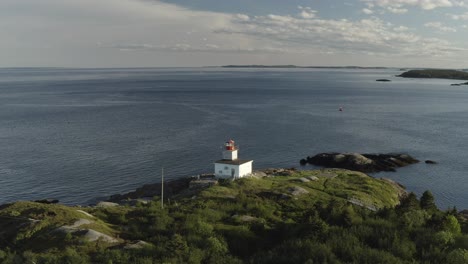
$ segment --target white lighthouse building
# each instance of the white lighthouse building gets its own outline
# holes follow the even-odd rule
[[[250,175],[252,172],[252,166],[253,160],[244,160],[238,159],[238,149],[233,140],[229,140],[229,141],[225,143],[225,148],[222,154],[224,158],[215,162],[215,176],[219,178],[234,178],[232,179],[241,178]]]

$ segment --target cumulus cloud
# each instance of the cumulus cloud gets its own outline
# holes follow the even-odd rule
[[[394,31],[403,32],[411,30],[407,27],[405,26],[404,26],[400,26],[393,28]]]
[[[370,9],[367,8],[363,8],[362,11],[364,14],[370,15],[374,13],[374,11]]]
[[[309,7],[306,7],[298,6],[298,8],[300,11],[299,16],[305,19],[309,19],[317,17],[316,16],[317,11],[316,11]]]
[[[447,14],[454,20],[466,20],[464,21],[468,20],[468,12],[466,12],[462,14]]]
[[[468,1],[466,0],[456,0],[452,1],[454,5],[454,6],[461,7],[468,7]]]
[[[466,51],[447,41],[436,38],[427,38],[410,31],[407,27],[389,24],[379,18],[359,19],[325,19],[320,17],[320,13],[309,7],[298,7],[297,13],[289,15],[268,14],[254,16],[216,12],[198,11],[158,1],[122,0],[87,0],[73,1],[51,0],[1,0],[0,5],[0,62],[10,66],[24,61],[27,65],[94,66],[109,65],[113,66],[150,65],[191,65],[229,63],[236,60],[247,62],[256,58],[263,63],[266,59],[279,57],[314,58],[317,54],[331,56],[338,59],[345,55],[379,55],[390,58],[401,57],[451,56]],[[127,65],[132,58],[135,64]],[[377,5],[375,0],[368,6]]]
[[[387,7],[387,9],[390,13],[399,14],[403,14],[408,12],[408,9],[403,8]]]
[[[380,19],[376,18],[353,21],[344,19],[338,20],[317,18],[313,19],[305,19],[276,15],[269,15],[265,16],[256,16],[241,27],[235,24],[228,28],[219,29],[215,32],[222,34],[226,34],[248,36],[266,40],[276,43],[281,43],[287,46],[293,47],[297,50],[314,50],[326,53],[330,52],[335,53],[370,54],[411,56],[444,55],[460,50],[444,40],[433,38],[425,38],[409,32],[407,27],[402,26],[396,28]]]
[[[431,10],[436,8],[447,7],[451,7],[455,5],[460,5],[463,1],[441,0],[360,0],[371,6],[377,6],[386,8],[390,8],[395,11],[403,12],[402,7],[411,6],[418,7],[425,10]]]
[[[451,27],[445,26],[440,22],[429,22],[424,24],[425,27],[432,28],[442,32],[457,32],[457,30],[456,29]]]

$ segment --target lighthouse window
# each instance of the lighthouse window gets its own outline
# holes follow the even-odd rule
[[[226,166],[223,168],[226,170],[228,170],[228,167]]]

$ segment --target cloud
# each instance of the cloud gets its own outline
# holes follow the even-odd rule
[[[449,27],[445,26],[440,22],[429,22],[424,24],[425,27],[432,28],[442,32],[456,32],[458,31],[454,28]]]
[[[362,11],[363,13],[369,15],[374,13],[374,11],[370,9],[366,8],[363,8]]]
[[[306,7],[298,6],[298,8],[300,11],[299,15],[301,18],[308,19],[315,18],[316,16],[317,11],[316,11],[309,7]]]
[[[468,1],[466,0],[457,0],[459,1],[453,0],[455,1],[452,1],[454,5],[454,6],[461,7],[468,7]]]
[[[455,5],[461,5],[464,1],[440,0],[360,0],[365,3],[369,6],[377,6],[387,8],[391,8],[391,10],[396,11],[403,12],[402,7],[408,6],[412,6],[420,8],[426,10],[431,10],[436,8],[447,7],[451,7]]]
[[[397,14],[403,14],[408,12],[408,9],[403,8],[387,7],[387,10],[392,13]]]
[[[395,31],[400,32],[410,31],[409,30],[409,28],[405,26],[399,26],[392,29]]]
[[[265,47],[253,48],[255,47],[249,48],[241,47],[227,46],[221,47],[215,44],[210,44],[210,43],[203,45],[193,46],[187,43],[179,43],[172,45],[164,45],[142,44],[114,44],[106,45],[99,43],[98,45],[102,48],[108,48],[117,49],[121,51],[154,51],[177,52],[195,52],[218,53],[254,53],[258,54],[279,53],[288,53],[289,51],[284,48]]]
[[[454,20],[466,20],[464,21],[468,20],[468,12],[466,12],[462,14],[447,14]]]
[[[385,56],[393,55],[406,56],[440,56],[461,50],[447,41],[434,38],[426,38],[407,32],[408,28],[403,26],[395,27],[377,18],[365,19],[354,21],[343,19],[339,20],[315,18],[311,19],[294,18],[289,16],[269,15],[265,16],[257,16],[240,25],[235,23],[229,27],[216,30],[219,34],[247,36],[290,47],[298,52],[309,52],[313,51],[323,53],[346,54],[379,54]],[[440,25],[439,29],[450,31]]]
[[[247,15],[243,14],[237,14],[236,17],[238,19],[241,21],[249,21],[250,19],[251,18]]]
[[[297,11],[289,15],[268,14],[255,16],[244,14],[234,14],[193,10],[176,5],[154,0],[86,0],[74,1],[52,0],[1,0],[0,5],[0,64],[7,66],[15,65],[60,66],[90,66],[201,65],[237,62],[270,62],[277,58],[282,58],[289,63],[289,58],[307,59],[312,60],[319,56],[323,58],[333,58],[338,62],[344,57],[355,58],[355,54],[368,56],[373,59],[377,55],[387,58],[397,58],[451,56],[458,58],[465,50],[446,40],[424,37],[403,26],[393,25],[374,17],[366,19],[341,19],[321,18],[320,13],[309,7],[298,7]],[[377,6],[376,0],[368,4]]]

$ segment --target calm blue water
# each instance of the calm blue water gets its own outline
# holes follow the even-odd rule
[[[429,159],[439,161],[438,165],[420,164],[401,169],[396,173],[378,173],[373,176],[393,178],[420,195],[427,188],[434,193],[440,207],[468,208],[468,132],[468,86],[450,87],[451,80],[416,80],[393,77],[399,72],[395,70],[235,69],[0,69],[0,202],[46,198],[57,198],[68,204],[84,204],[92,198],[130,191],[143,184],[159,181],[161,167],[165,168],[167,178],[174,178],[212,171],[214,161],[220,158],[222,143],[232,137],[240,146],[240,157],[254,159],[254,168],[299,166],[298,162],[301,158],[321,152],[333,151],[378,153],[382,152],[406,152],[422,160]],[[375,82],[379,78],[393,79],[391,83]],[[337,111],[340,106],[344,106],[345,112]]]

